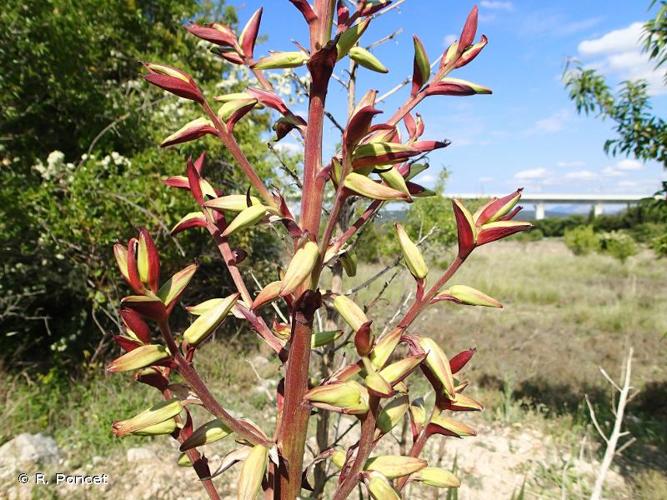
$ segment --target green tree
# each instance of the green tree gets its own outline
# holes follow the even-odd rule
[[[567,65],[564,76],[565,85],[578,112],[585,115],[594,114],[603,119],[609,119],[614,122],[615,137],[608,139],[604,145],[605,152],[614,156],[620,155],[633,156],[641,160],[656,160],[667,168],[667,121],[653,113],[648,92],[648,83],[643,80],[622,82],[616,93],[600,73],[593,69],[584,68],[577,62]],[[657,15],[644,25],[644,50],[659,68],[667,59],[667,0],[661,0]],[[651,8],[658,2],[652,1]]]
[[[168,234],[176,216],[193,210],[188,197],[163,186],[159,179],[183,174],[186,155],[198,155],[202,146],[181,148],[182,156],[164,152],[153,146],[193,117],[191,107],[143,83],[141,60],[179,65],[194,75],[208,92],[234,91],[244,77],[208,50],[196,50],[197,41],[180,27],[187,19],[218,20],[234,25],[236,21],[235,11],[221,2],[126,0],[8,0],[0,11],[0,88],[0,252],[3,279],[0,285],[0,349],[18,367],[21,360],[54,359],[44,352],[61,351],[78,360],[80,350],[98,347],[102,330],[113,334],[115,317],[109,304],[116,302],[118,281],[109,249],[117,236],[133,234],[135,225],[144,224],[160,239],[170,242],[164,261],[179,265],[179,255],[202,252],[204,239],[188,234],[173,240]],[[272,165],[266,147],[261,147],[269,123],[266,115],[259,112],[235,129],[248,155],[263,176],[272,176]],[[243,187],[229,156],[218,146],[209,147],[208,174],[230,189]],[[273,237],[267,231],[253,234],[249,261],[261,269],[275,266]],[[214,266],[208,286],[225,287],[228,277],[222,267],[203,253],[202,265]]]

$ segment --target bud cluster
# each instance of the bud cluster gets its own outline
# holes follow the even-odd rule
[[[418,159],[451,143],[447,140],[423,139],[424,121],[415,109],[423,100],[437,96],[466,96],[492,93],[487,87],[448,76],[474,60],[488,42],[484,35],[476,43],[477,7],[469,15],[458,40],[445,50],[436,69],[422,41],[415,35],[409,96],[401,107],[383,120],[376,91],[368,91],[351,110],[342,131],[339,151],[323,162],[322,137],[327,89],[337,63],[349,57],[353,66],[387,74],[388,68],[359,42],[373,20],[391,6],[391,0],[330,1],[289,0],[308,24],[310,47],[255,57],[255,46],[260,30],[262,8],[253,14],[240,32],[221,23],[187,25],[189,33],[210,43],[214,53],[229,63],[248,67],[258,82],[240,92],[207,98],[191,76],[178,69],[155,63],[146,63],[146,81],[199,107],[202,114],[163,140],[161,147],[170,147],[211,135],[222,142],[250,183],[246,192],[228,192],[205,177],[205,154],[187,161],[184,174],[167,178],[164,184],[190,194],[194,207],[171,229],[172,237],[186,230],[203,229],[210,235],[237,289],[224,297],[214,293],[202,302],[184,306],[192,321],[183,331],[172,332],[172,314],[198,268],[192,263],[161,283],[159,250],[147,230],[114,248],[116,262],[132,293],[121,300],[122,332],[114,338],[124,353],[107,365],[110,372],[133,372],[136,381],[157,388],[163,400],[137,415],[112,424],[115,436],[168,434],[179,442],[178,465],[193,468],[211,498],[219,498],[212,478],[236,466],[238,499],[254,499],[262,490],[266,498],[296,499],[307,488],[322,496],[325,486],[310,483],[311,468],[335,465],[337,480],[331,494],[335,500],[345,499],[359,484],[375,499],[400,498],[408,481],[436,488],[456,488],[461,483],[452,473],[419,457],[425,445],[435,436],[462,438],[476,435],[476,431],[460,419],[460,412],[481,411],[483,405],[465,393],[468,383],[460,374],[476,351],[470,348],[449,358],[440,342],[412,330],[415,319],[428,307],[439,302],[501,309],[500,302],[473,288],[448,282],[475,248],[530,228],[529,223],[514,221],[522,190],[489,202],[472,215],[457,199],[452,201],[458,232],[458,255],[441,275],[428,267],[419,242],[400,223],[394,226],[403,264],[414,279],[415,298],[403,316],[383,330],[376,325],[379,319],[352,294],[322,288],[321,274],[328,268],[341,269],[350,277],[357,273],[356,236],[386,202],[407,202],[435,194],[412,180],[429,166]],[[195,356],[205,355],[207,342],[226,321],[241,321],[272,349],[283,370],[276,392],[276,427],[271,432],[249,419],[235,416],[212,393],[195,369]],[[235,140],[234,125],[259,108],[275,113],[276,142],[293,133],[305,142],[300,212],[295,217],[281,193],[268,189]],[[272,225],[289,241],[290,254],[277,278],[252,294],[239,267],[248,252],[232,245],[239,234],[260,225]],[[355,443],[344,449],[338,439],[320,448],[309,465],[303,465],[310,415],[348,414],[361,422]],[[301,67],[311,75],[308,117],[294,114],[272,87],[264,71]],[[375,454],[376,444],[404,422],[408,423],[413,445],[406,456]],[[234,440],[236,445],[212,474],[206,454],[220,439]],[[315,376],[311,366],[313,351],[340,360],[339,369]],[[345,204],[367,204],[357,221],[337,228]],[[433,398],[411,391],[410,378],[421,374],[429,381]],[[322,315],[341,319],[337,327],[325,329],[313,318]],[[197,405],[211,415],[197,423],[191,409]]]

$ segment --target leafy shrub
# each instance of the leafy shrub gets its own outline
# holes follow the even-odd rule
[[[661,236],[654,238],[651,243],[651,247],[658,257],[667,257],[667,232]]]
[[[618,259],[622,262],[626,261],[628,257],[636,255],[638,251],[637,245],[631,236],[623,232],[616,231],[600,234],[600,247],[602,251]]]
[[[565,231],[564,236],[564,241],[567,247],[576,255],[586,255],[592,252],[598,251],[600,248],[600,242],[599,238],[595,233],[592,226],[588,225],[586,226],[579,226]]]

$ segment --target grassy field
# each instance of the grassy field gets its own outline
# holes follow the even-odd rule
[[[499,299],[505,307],[501,310],[440,304],[427,311],[416,323],[413,331],[436,338],[450,355],[471,346],[479,349],[466,373],[472,383],[471,391],[484,401],[488,409],[476,420],[488,428],[535,429],[562,448],[581,448],[581,439],[587,439],[592,454],[600,452],[583,403],[585,393],[592,398],[604,427],[610,425],[609,387],[600,374],[599,366],[618,378],[621,360],[631,345],[635,349],[633,385],[641,391],[629,407],[628,428],[638,440],[620,458],[623,474],[635,481],[634,497],[641,498],[647,492],[667,491],[665,452],[667,448],[667,314],[667,264],[645,251],[622,264],[605,255],[574,257],[560,241],[547,240],[529,243],[509,242],[476,251],[451,283],[470,285]],[[98,368],[85,382],[69,380],[56,372],[44,375],[3,376],[0,397],[5,422],[0,431],[0,443],[19,433],[40,431],[53,435],[74,464],[87,462],[93,455],[114,455],[129,446],[139,446],[145,438],[114,439],[109,435],[112,420],[135,414],[157,398],[148,389],[131,384],[130,376],[104,376]],[[278,365],[273,362],[258,364],[256,342],[242,337],[209,344],[199,366],[223,401],[241,415],[270,414],[272,386],[258,380],[278,376]],[[378,328],[386,324],[414,286],[411,277],[402,270],[374,306],[372,315]],[[563,472],[545,467],[527,477],[533,491],[564,490],[579,492],[576,480]],[[394,272],[393,268],[359,294],[359,302],[372,301]],[[378,264],[363,267],[350,286],[364,282],[384,266]],[[432,262],[445,263],[449,256],[438,255]],[[264,420],[267,431],[273,425]]]

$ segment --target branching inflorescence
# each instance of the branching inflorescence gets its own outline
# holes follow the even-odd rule
[[[179,464],[193,467],[211,498],[219,498],[212,479],[239,461],[238,498],[251,499],[263,490],[266,498],[294,499],[310,488],[308,469],[328,460],[337,467],[337,483],[327,491],[337,500],[345,499],[362,482],[373,499],[399,498],[407,482],[414,481],[437,487],[457,487],[459,482],[447,469],[431,466],[419,456],[432,435],[460,437],[474,435],[476,431],[451,417],[454,412],[482,410],[481,404],[463,393],[467,384],[456,376],[474,354],[474,348],[448,358],[436,341],[412,332],[413,321],[429,306],[440,301],[500,308],[499,302],[465,285],[445,286],[475,248],[530,228],[529,223],[514,221],[521,190],[488,202],[472,215],[457,199],[452,202],[458,230],[458,254],[441,276],[428,283],[429,270],[418,247],[400,225],[395,226],[405,265],[416,281],[414,300],[393,327],[376,339],[376,327],[365,311],[344,293],[319,288],[323,269],[337,265],[352,274],[356,263],[351,249],[361,229],[387,201],[411,202],[413,198],[433,194],[411,180],[421,170],[410,160],[447,145],[448,141],[421,140],[425,125],[414,109],[427,97],[490,94],[486,87],[448,76],[452,71],[471,62],[488,43],[484,35],[476,44],[477,8],[467,17],[460,38],[445,51],[435,72],[419,37],[414,37],[413,73],[409,97],[386,121],[378,120],[375,91],[369,91],[351,108],[337,154],[323,162],[322,148],[326,95],[336,63],[348,55],[358,66],[382,73],[388,71],[372,53],[357,44],[371,21],[391,5],[389,0],[351,2],[328,0],[289,0],[303,16],[309,28],[310,47],[255,59],[255,45],[263,10],[256,11],[239,36],[230,27],[219,24],[187,26],[188,32],[213,44],[217,54],[233,64],[249,67],[258,83],[242,92],[214,97],[221,105],[216,112],[191,76],[177,69],[156,63],[145,64],[147,81],[200,107],[202,114],[163,141],[164,148],[210,135],[222,141],[251,186],[246,193],[223,193],[204,178],[205,155],[187,162],[185,175],[167,178],[166,185],[189,191],[197,208],[174,226],[173,234],[196,227],[208,230],[233,280],[237,293],[185,308],[196,318],[184,332],[173,333],[169,316],[198,268],[193,263],[162,283],[158,251],[144,228],[126,246],[117,244],[114,249],[119,268],[133,293],[120,302],[125,331],[115,339],[125,353],[108,365],[109,372],[133,371],[137,381],[158,388],[165,400],[131,419],[115,422],[112,431],[119,436],[168,434],[180,442]],[[195,368],[194,359],[206,341],[229,314],[245,322],[273,350],[283,366],[284,377],[276,387],[276,427],[270,432],[248,419],[235,417],[211,392]],[[268,189],[237,143],[233,128],[246,114],[263,106],[280,115],[273,127],[278,141],[290,133],[302,136],[304,143],[301,205],[296,218],[281,193]],[[259,223],[281,226],[293,252],[281,278],[252,295],[238,265],[246,253],[229,245],[231,236]],[[332,411],[356,417],[360,423],[357,441],[344,450],[338,440],[321,443],[317,454],[304,466],[305,445],[311,414],[322,416]],[[263,71],[306,66],[310,79],[307,118],[295,115],[275,92]],[[316,379],[311,370],[311,351],[324,347],[335,353],[347,341],[356,358]],[[406,418],[414,441],[406,455],[372,455],[378,442]],[[240,445],[213,474],[202,448],[229,435]],[[407,377],[420,369],[436,394],[429,414],[422,398],[410,395]],[[320,309],[339,316],[349,330],[320,331],[313,326]],[[368,200],[357,221],[337,226],[345,206],[352,200]],[[270,302],[287,308],[289,323],[266,320]],[[193,422],[191,407],[200,406],[213,417],[209,422]],[[151,324],[155,325],[162,339],[154,338]],[[322,216],[327,204],[328,218]]]

